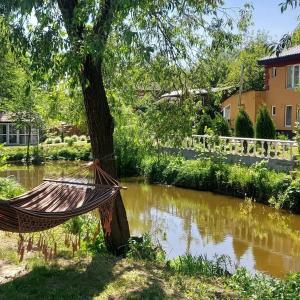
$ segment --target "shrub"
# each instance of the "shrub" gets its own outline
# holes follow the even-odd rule
[[[70,137],[65,137],[64,140],[65,143],[70,147],[74,145],[74,140]]]
[[[200,116],[199,122],[197,128],[197,134],[202,135],[206,134],[205,133],[205,128],[213,128],[213,122],[211,117],[207,114],[204,114]]]
[[[77,142],[78,140],[78,136],[76,135],[72,135],[71,138],[73,141],[73,142]]]
[[[290,185],[281,196],[280,199],[281,207],[292,211],[296,213],[300,213],[300,179],[296,179],[298,180],[293,181]]]
[[[235,122],[235,136],[240,137],[253,138],[254,136],[254,131],[253,124],[249,116],[245,110],[244,109],[240,109]]]
[[[192,276],[204,276],[208,277],[223,276],[229,275],[228,267],[232,267],[231,259],[227,256],[223,255],[215,258],[215,260],[209,260],[204,256],[193,256],[190,254],[185,254],[187,255],[177,257],[171,261],[169,265],[171,270],[175,271],[177,273]]]
[[[47,144],[53,144],[53,139],[51,138],[47,138],[45,142]]]
[[[230,127],[228,121],[225,120],[222,115],[218,113],[214,119],[213,120],[213,130],[215,133],[216,134],[220,136],[231,136],[231,132]]]
[[[33,164],[38,165],[45,161],[45,157],[44,154],[43,149],[38,147],[34,147],[33,149],[32,158],[31,156],[32,162]]]
[[[260,107],[257,118],[255,130],[256,138],[269,139],[274,139],[276,135],[276,132],[274,123],[266,106],[264,105]]]
[[[24,150],[23,152],[19,150],[18,150],[15,152],[12,151],[7,154],[7,161],[10,162],[22,161],[26,156],[26,151]]]
[[[61,138],[59,137],[55,137],[54,139],[54,143],[57,144],[62,142]]]
[[[229,285],[240,293],[241,299],[282,299],[290,300],[291,299],[299,299],[300,291],[300,273],[291,274],[284,280],[280,280],[269,277],[265,275],[261,274],[252,275],[247,272],[245,268],[239,268],[235,273],[229,280]]]
[[[129,243],[129,249],[126,256],[135,259],[139,259],[151,261],[155,261],[160,262],[165,260],[165,253],[160,244],[155,245],[152,240],[150,234],[145,234],[141,237],[134,237],[130,238]]]
[[[18,183],[15,180],[7,178],[0,178],[0,199],[9,199],[19,195],[25,192],[25,189]]]
[[[126,128],[118,128],[114,134],[114,146],[115,154],[117,162],[117,173],[119,177],[128,176],[134,176],[139,174],[140,167],[142,159],[145,155],[145,146],[141,144],[140,140],[135,137],[135,133],[134,129],[127,128],[127,133],[125,132]],[[111,160],[111,157],[106,158]],[[131,130],[132,136],[130,133]]]
[[[58,157],[61,159],[69,160],[73,161],[76,160],[77,156],[76,150],[72,149],[66,148],[68,149],[60,149],[57,153]]]
[[[211,159],[185,160],[179,157],[165,155],[160,157],[148,157],[142,161],[141,167],[144,175],[151,183],[155,182],[173,184],[176,186],[201,190],[218,191],[244,198],[246,196],[267,204],[272,196],[272,202],[278,206],[280,201],[284,202],[281,198],[289,186],[293,187],[298,185],[295,183],[291,186],[292,180],[291,176],[284,173],[278,173],[268,169],[265,162],[258,163],[250,167],[234,164],[228,164],[221,160],[217,161]],[[291,210],[296,210],[299,205],[297,201],[298,194],[296,190],[293,190],[294,200],[288,200],[288,203],[296,203],[291,206]]]

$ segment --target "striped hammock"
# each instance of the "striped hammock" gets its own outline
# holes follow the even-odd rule
[[[74,217],[84,214],[98,208],[101,215],[102,224],[105,228],[106,233],[110,235],[110,226],[112,215],[113,203],[120,191],[121,187],[117,181],[100,168],[99,164],[93,163],[88,166],[93,168],[94,172],[100,180],[100,184],[93,184],[81,182],[77,180],[62,180],[45,179],[42,184],[20,196],[14,198],[10,200],[0,200],[0,230],[22,233],[28,233],[41,231],[49,229],[59,225]]]

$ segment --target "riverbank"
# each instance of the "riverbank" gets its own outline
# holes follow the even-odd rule
[[[37,253],[31,253],[29,259],[21,263],[16,262],[16,240],[13,235],[7,235],[0,233],[2,242],[0,246],[0,299],[87,299],[222,299],[300,299],[300,274],[295,273],[290,275],[285,280],[278,280],[262,275],[251,275],[244,269],[237,269],[232,276],[226,270],[227,261],[225,257],[220,257],[214,263],[201,257],[183,256],[170,261],[166,261],[156,256],[155,249],[147,242],[133,248],[127,258],[118,258],[104,252],[94,253],[82,250],[73,257],[71,251],[66,249],[59,251],[57,256],[54,260],[45,262]]]
[[[299,172],[293,172],[289,174],[268,169],[266,164],[263,162],[255,164],[249,167],[241,164],[233,164],[227,163],[225,158],[211,158],[203,157],[193,160],[186,160],[178,156],[161,154],[160,156],[153,156],[140,153],[137,149],[133,149],[131,152],[121,147],[117,147],[116,152],[118,153],[117,157],[118,175],[123,177],[136,175],[143,176],[151,183],[157,183],[170,185],[203,191],[210,191],[242,198],[247,198],[257,202],[277,208],[281,208],[292,212],[298,214],[300,213],[300,177]],[[70,146],[65,144],[42,145],[37,152],[33,147],[31,153],[33,161],[57,161],[61,160],[72,161],[87,161],[91,159],[90,148],[90,144],[83,142],[77,142]],[[26,147],[5,147],[2,151],[8,162],[12,162],[21,161],[26,155]]]
[[[151,183],[159,183],[203,191],[210,191],[242,198],[247,198],[257,202],[288,210],[296,214],[300,214],[300,181],[298,173],[292,175],[267,169],[264,162],[259,163],[249,167],[239,164],[229,164],[223,159],[200,158],[196,160],[186,160],[182,158],[168,155],[161,155],[160,157],[154,156],[145,158],[141,165],[141,170],[144,177]]]

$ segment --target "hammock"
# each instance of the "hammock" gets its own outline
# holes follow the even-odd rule
[[[74,217],[84,214],[98,208],[100,212],[102,221],[107,233],[110,234],[110,224],[112,216],[113,202],[119,193],[121,188],[118,182],[100,168],[99,163],[93,163],[88,166],[93,166],[95,174],[100,180],[100,184],[93,184],[81,182],[77,180],[61,180],[45,179],[43,183],[30,191],[20,196],[14,198],[8,201],[0,200],[0,230],[12,232],[25,233],[36,232],[49,229],[59,225]]]

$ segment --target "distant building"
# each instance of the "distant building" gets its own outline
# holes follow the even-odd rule
[[[18,128],[17,129],[16,124],[14,124],[10,115],[6,113],[0,112],[0,144],[10,145],[26,145],[28,140],[28,133],[26,129],[24,128]],[[35,128],[32,128],[31,131],[30,144],[38,144],[39,140],[39,130]]]
[[[264,66],[265,70],[265,84],[264,91],[248,91],[242,93],[241,104],[247,112],[254,123],[256,120],[258,111],[261,105],[265,105],[267,106],[274,121],[277,131],[291,133],[296,122],[300,122],[300,45],[299,45],[283,51],[278,57],[274,55],[263,58],[258,61],[258,64]],[[223,116],[228,120],[233,128],[238,111],[239,95],[235,94],[222,102]]]

